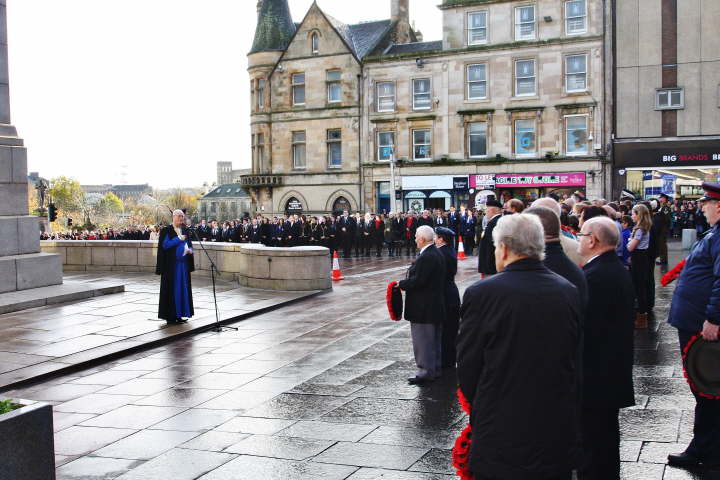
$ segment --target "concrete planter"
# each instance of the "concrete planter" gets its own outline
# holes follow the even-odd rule
[[[55,474],[53,425],[52,406],[46,403],[16,400],[18,404],[28,405],[0,416],[0,472],[0,479],[35,480],[55,480]]]

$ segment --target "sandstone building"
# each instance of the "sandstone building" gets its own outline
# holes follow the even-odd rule
[[[720,182],[720,30],[716,27],[720,15],[720,2],[713,0],[692,0],[681,2],[674,0],[615,0],[611,18],[613,27],[611,37],[616,54],[612,103],[615,121],[613,125],[614,143],[614,192],[626,187],[645,198],[663,193],[682,199],[696,199],[702,195],[701,183],[705,181]]]
[[[550,192],[567,193],[580,190],[592,196],[603,196],[610,172],[605,155],[604,99],[603,0],[443,0],[440,8],[444,29],[442,41],[424,42],[410,24],[410,0],[391,0],[391,18],[383,21],[346,25],[328,15],[314,2],[300,24],[293,24],[286,0],[259,1],[258,22],[254,44],[248,58],[252,90],[252,174],[241,177],[260,213],[282,213],[300,207],[303,212],[318,213],[347,209],[375,211],[473,205],[488,193],[531,199]]]

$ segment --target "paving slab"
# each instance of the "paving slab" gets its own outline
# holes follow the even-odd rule
[[[83,457],[60,466],[56,471],[56,480],[104,480],[116,477],[125,473],[141,463],[141,461],[111,458],[87,457]]]
[[[109,272],[90,274],[66,274],[64,285],[0,294],[0,360],[0,392],[75,370],[102,361],[150,348],[206,331],[215,324],[215,315],[212,309],[210,280],[200,277],[193,280],[193,292],[197,299],[195,317],[185,325],[168,325],[156,318],[159,278],[151,274],[125,274]],[[233,302],[233,306],[220,309],[220,324],[235,323],[318,294],[323,292],[272,292],[240,287],[230,282],[218,280],[219,298]],[[229,353],[239,353],[237,360],[264,350],[268,345],[261,344],[237,345],[229,348]],[[125,370],[156,370],[145,365],[127,365]],[[264,331],[263,330],[241,334],[236,339],[248,338]]]
[[[235,458],[235,455],[225,453],[201,451],[182,449],[173,449],[147,462],[119,477],[118,480],[137,480],[160,479],[185,480],[194,480],[204,474],[213,470]]]
[[[317,462],[341,464],[366,467],[385,468],[400,470],[406,470],[423,457],[430,450],[426,448],[409,447],[343,442],[339,442],[313,459]]]
[[[241,456],[200,478],[200,480],[222,480],[246,478],[251,479],[276,480],[342,480],[346,478],[357,469],[356,467],[305,462],[299,462],[281,459],[249,456]]]
[[[63,281],[63,284],[0,294],[0,314],[4,314],[22,311],[27,309],[68,302],[82,299],[123,292],[126,286],[122,283],[109,281],[91,283],[83,281],[75,281],[69,279]]]

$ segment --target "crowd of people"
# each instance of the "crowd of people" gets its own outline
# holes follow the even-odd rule
[[[158,240],[160,231],[163,225],[141,225],[139,226],[130,226],[118,229],[80,230],[76,230],[56,232],[41,232],[40,237],[41,240],[110,240],[114,241],[127,240]]]
[[[458,261],[452,248],[454,232],[446,227],[419,226],[414,235],[420,253],[402,281],[392,283],[405,292],[405,319],[409,321],[417,372],[407,382],[424,386],[443,375],[449,356],[455,355],[461,403],[471,422],[456,443],[453,460],[461,478],[479,480],[569,480],[575,470],[578,480],[620,480],[619,410],[635,404],[633,380],[634,330],[647,328],[654,303],[654,268],[667,263],[667,239],[672,231],[672,213],[677,205],[665,194],[656,199],[638,201],[628,195],[618,201],[540,198],[527,207],[521,202],[489,200],[481,223],[485,225],[479,241],[478,268],[483,278],[467,288],[460,303],[454,279]],[[698,331],[706,341],[718,341],[720,319],[720,184],[704,184],[707,195],[697,202],[708,225],[687,259],[674,293],[668,322],[677,329],[681,351]],[[712,471],[720,471],[720,401],[692,388],[696,400],[694,437],[685,451],[667,456],[669,465]],[[697,207],[680,204],[687,210]]]

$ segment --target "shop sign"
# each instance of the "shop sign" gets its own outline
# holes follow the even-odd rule
[[[572,187],[585,186],[585,173],[581,172],[576,172],[572,173],[536,174],[500,174],[496,175],[496,188],[509,187],[533,188],[540,187]]]
[[[461,177],[454,177],[453,182],[453,188],[456,190],[467,190],[468,188],[469,181],[467,176],[463,176]]]
[[[496,179],[495,174],[480,174],[476,175],[470,175],[470,188],[475,188],[479,190],[488,189],[486,190],[491,190],[495,188]]]
[[[402,190],[454,190],[454,182],[456,179],[463,178],[467,179],[467,176],[439,175],[435,176],[402,176]]]
[[[661,177],[663,182],[662,189],[662,193],[669,195],[675,195],[675,185],[676,175],[666,174]]]
[[[666,168],[692,166],[709,166],[720,165],[720,146],[717,141],[684,141],[680,142],[647,142],[615,143],[615,166],[620,167],[661,167]]]
[[[287,210],[291,212],[293,212],[302,211],[303,209],[302,203],[296,199],[291,199],[287,204]]]

